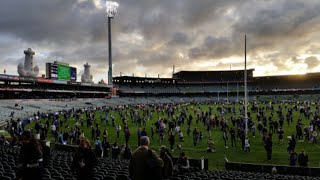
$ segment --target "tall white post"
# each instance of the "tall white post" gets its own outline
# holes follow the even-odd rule
[[[248,112],[247,108],[248,104],[247,89],[247,66],[246,51],[246,34],[245,37],[245,67],[244,76],[245,90],[244,88],[245,94],[245,103],[244,101],[245,105],[244,103],[245,109],[245,128],[246,140],[248,137],[248,114],[247,110]]]

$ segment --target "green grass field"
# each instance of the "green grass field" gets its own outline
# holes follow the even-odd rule
[[[0,130],[0,135],[2,135],[6,138],[11,138],[11,136],[8,132],[4,130]]]
[[[224,168],[224,158],[227,157],[229,161],[252,163],[269,164],[288,165],[289,163],[287,150],[288,141],[287,136],[295,134],[295,126],[300,113],[296,111],[293,112],[293,118],[294,122],[289,128],[285,120],[284,125],[284,140],[282,143],[278,143],[278,138],[277,134],[273,134],[273,146],[272,161],[267,161],[266,154],[262,140],[262,138],[257,131],[255,139],[249,131],[249,136],[251,148],[251,152],[245,152],[241,150],[241,144],[240,140],[237,140],[238,147],[231,147],[231,143],[230,136],[228,143],[229,149],[224,148],[224,143],[222,137],[222,133],[220,129],[213,129],[211,132],[211,138],[215,141],[216,153],[207,153],[206,150],[208,137],[204,126],[202,123],[196,124],[195,119],[195,114],[190,110],[192,106],[196,108],[200,107],[202,110],[207,111],[209,106],[213,106],[213,114],[218,115],[217,106],[218,105],[189,105],[188,117],[190,113],[194,118],[191,128],[197,127],[203,134],[203,141],[195,147],[193,145],[192,132],[190,133],[190,137],[188,137],[186,132],[187,124],[182,125],[181,129],[183,132],[185,141],[180,143],[176,134],[175,145],[179,143],[182,145],[183,149],[173,151],[173,155],[178,156],[183,151],[187,154],[187,156],[196,158],[205,157],[209,159],[209,169],[220,169]],[[297,141],[296,152],[298,153],[304,148],[309,156],[309,166],[313,166],[318,167],[320,164],[320,144],[311,144]],[[100,122],[100,112],[96,112],[96,121],[100,123],[101,137],[102,140],[102,130],[107,129],[109,135],[107,140],[111,143],[117,141],[120,145],[125,143],[123,131],[121,131],[120,138],[116,139],[116,129],[110,125],[106,126],[105,121]],[[138,127],[129,120],[128,122],[131,134],[129,145],[134,150],[137,146],[137,133]],[[149,136],[151,133],[150,126],[160,117],[167,118],[166,113],[159,112],[161,113],[154,113],[151,121],[147,121],[146,129]],[[151,148],[158,151],[161,145],[159,141],[159,137],[156,133],[153,139],[151,141]],[[119,114],[115,110],[108,114],[114,114],[116,124],[122,124]],[[86,127],[86,123],[84,123],[84,127],[82,128],[85,132],[85,136],[90,139],[91,135],[91,129]],[[256,125],[257,124],[256,113],[251,112],[251,116]],[[73,127],[75,123],[75,119],[69,119],[67,123]],[[308,125],[310,120],[306,120],[303,116],[303,124]],[[236,111],[235,118],[239,116],[238,105],[236,105]],[[49,140],[54,141],[54,140],[49,130],[48,136]],[[169,148],[169,144],[166,136],[164,144]],[[26,127],[29,128],[33,128],[35,121]],[[230,113],[226,114],[226,119],[230,119]],[[276,114],[272,120],[278,120],[278,116]],[[315,104],[311,107],[315,112]],[[270,114],[270,110],[266,114],[268,118]],[[277,111],[278,103],[274,106]],[[232,127],[230,120],[229,121],[229,127]],[[284,107],[283,109],[284,115],[286,114]],[[82,114],[83,119],[86,114]],[[46,122],[43,118],[41,122]],[[182,110],[179,107],[177,111]],[[292,107],[292,105],[288,105],[288,107]],[[138,111],[142,114],[142,110]],[[104,118],[104,112],[103,114],[103,120]]]

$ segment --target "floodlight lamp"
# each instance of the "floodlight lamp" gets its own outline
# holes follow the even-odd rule
[[[108,17],[110,17],[112,18],[116,15],[117,11],[118,6],[119,8],[119,3],[112,1],[106,1],[106,10]]]

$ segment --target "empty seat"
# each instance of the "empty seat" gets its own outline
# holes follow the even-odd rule
[[[3,180],[11,180],[11,177],[5,176],[0,176],[0,179]]]
[[[116,180],[116,177],[115,176],[111,176],[107,175],[104,179],[105,180]]]

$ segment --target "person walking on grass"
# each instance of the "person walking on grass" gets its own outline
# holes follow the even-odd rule
[[[199,141],[199,137],[200,135],[198,130],[196,129],[198,128],[194,128],[193,134],[193,138],[194,146],[196,146]]]
[[[231,137],[231,142],[233,148],[234,146],[237,147],[236,142],[235,130],[232,128],[231,127],[229,132]]]
[[[246,152],[250,152],[250,142],[248,137],[246,137],[245,140],[245,147],[244,151]]]
[[[106,129],[105,129],[103,133],[103,141],[106,142],[107,141],[108,133]]]
[[[175,136],[173,131],[172,129],[169,133],[169,140],[168,138],[170,145],[171,152],[172,151],[174,151],[174,147],[173,149],[175,141]]]
[[[272,151],[272,147],[273,145],[272,140],[270,136],[267,136],[265,142],[265,149],[267,153],[267,160],[270,161],[271,161]]]
[[[120,124],[117,124],[116,127],[117,138],[118,140],[120,136],[121,126]]]
[[[223,137],[225,148],[228,148],[227,144],[228,136],[225,128],[223,131]]]

